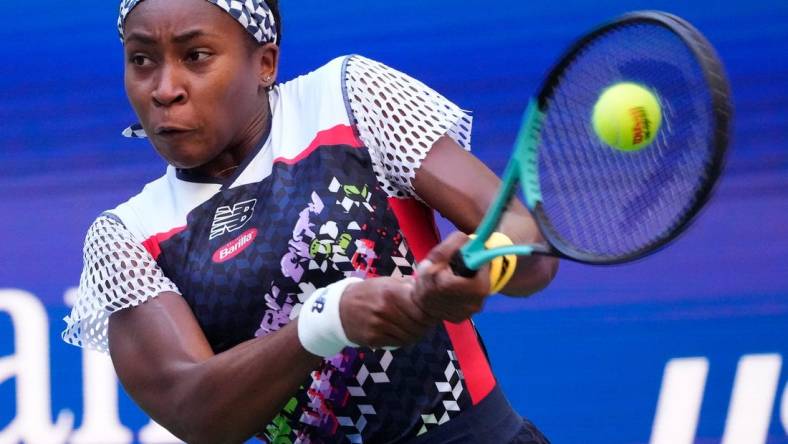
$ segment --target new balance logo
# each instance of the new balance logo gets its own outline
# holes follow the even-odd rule
[[[250,200],[238,203],[231,207],[227,206],[218,207],[215,214],[211,228],[210,239],[213,239],[224,234],[232,232],[240,229],[246,225],[253,215],[257,199]]]
[[[322,313],[325,307],[325,302],[326,302],[325,298],[321,294],[315,301],[312,307],[312,312]]]

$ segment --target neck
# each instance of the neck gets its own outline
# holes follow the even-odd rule
[[[240,166],[245,159],[268,137],[271,127],[271,116],[267,99],[264,105],[243,132],[241,132],[231,145],[230,145],[211,161],[201,166],[191,169],[192,172],[198,175],[216,178],[225,178],[233,174]]]

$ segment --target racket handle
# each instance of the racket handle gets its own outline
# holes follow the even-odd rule
[[[459,250],[452,257],[449,263],[450,267],[455,275],[467,278],[472,278],[477,274],[478,270],[470,269],[466,264]]]

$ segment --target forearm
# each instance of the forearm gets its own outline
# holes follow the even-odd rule
[[[445,217],[451,221],[462,231],[469,234],[475,232],[490,205],[498,193],[501,183],[500,179],[477,159],[467,152],[456,146],[455,142],[446,136],[437,141],[415,177],[414,186],[420,197],[431,207],[437,210]],[[545,287],[551,280],[557,271],[558,261],[554,258],[542,256],[521,257],[521,255],[514,275],[502,292],[513,295],[530,295]],[[544,241],[532,217],[519,200],[514,199],[509,205],[496,230],[505,234],[516,244],[530,244]]]
[[[281,330],[265,337],[248,341],[202,362],[185,364],[173,376],[177,381],[170,389],[174,415],[171,421],[174,433],[185,438],[188,442],[227,443],[241,442],[258,433],[274,418],[285,403],[294,395],[309,373],[319,365],[320,359],[304,350],[297,338],[297,322],[292,322]]]
[[[519,256],[514,274],[501,292],[505,294],[526,296],[537,292],[547,286],[557,273],[559,261],[554,257],[538,255]],[[504,215],[499,230],[508,236],[514,244],[528,244],[543,243],[544,240],[534,221],[528,214],[526,209],[518,202]]]
[[[296,321],[269,335],[247,341],[215,356],[185,301],[178,294],[166,293],[137,307],[114,313],[110,318],[109,327],[110,350],[117,373],[125,388],[141,407],[166,428],[189,443],[242,442],[262,430],[305,380],[308,374],[320,364],[320,359],[304,350],[299,341]]]

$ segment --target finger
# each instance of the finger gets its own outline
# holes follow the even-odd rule
[[[457,291],[452,289],[448,291],[438,285],[435,278],[445,272],[452,273],[446,269],[442,273],[430,274],[421,279],[417,280],[415,290],[412,297],[415,306],[421,311],[433,318],[442,320],[457,319],[457,310],[463,310],[461,306],[468,302],[451,293],[457,293]]]
[[[388,321],[390,322],[386,330],[386,335],[395,339],[398,343],[394,344],[384,344],[387,345],[400,345],[414,343],[421,339],[421,333],[418,328],[414,328],[413,324],[408,325],[408,323],[404,322],[402,318]]]
[[[428,314],[429,316],[436,317],[431,309],[432,305],[431,296],[434,292],[435,286],[434,278],[433,274],[425,273],[416,280],[414,289],[411,297],[415,306],[419,308],[423,312]]]
[[[418,308],[437,322],[439,320],[449,320],[456,321],[461,318],[467,318],[467,313],[466,304],[461,304],[449,295],[443,294],[430,294],[432,295],[420,296],[414,295],[414,303],[420,307]]]
[[[392,336],[381,335],[377,336],[367,344],[363,344],[372,349],[385,348],[393,348],[395,349],[408,344]]]
[[[454,232],[431,250],[427,255],[425,259],[431,263],[429,267],[425,267],[424,271],[427,272],[434,270],[436,265],[441,265],[441,268],[449,263],[453,254],[461,248],[469,239],[468,235],[461,232]]]
[[[413,337],[418,338],[422,337],[424,332],[435,324],[438,321],[422,310],[415,302],[413,296],[415,289],[415,283],[411,278],[407,283],[402,286],[399,291],[390,296],[390,301],[394,309],[391,315],[390,320],[394,322]]]
[[[454,316],[468,317],[480,311],[489,295],[489,279],[487,276],[487,270],[483,267],[478,275],[471,279],[459,277],[455,275],[449,270],[443,270],[434,276],[434,282],[438,290],[434,298],[436,304],[444,305],[447,311]]]
[[[436,319],[453,322],[459,322],[468,318],[478,310],[475,310],[473,305],[451,303],[449,304],[435,304],[428,308],[429,314]]]
[[[393,324],[388,324],[385,329],[376,331],[376,332],[370,339],[366,345],[371,348],[392,347],[399,347],[413,343],[415,340],[413,339],[403,331],[399,329]]]
[[[401,316],[409,321],[408,326],[410,331],[420,335],[426,330],[433,326],[438,320],[426,312],[417,304],[413,295],[413,290],[410,294],[404,295],[395,302],[395,307]]]
[[[474,278],[465,278],[455,275],[447,265],[447,260],[467,241],[468,237],[461,233],[455,233],[444,241],[440,246],[432,250],[427,259],[420,264],[420,272],[416,281],[416,288],[413,298],[415,304],[424,312],[434,317],[453,322],[459,322],[465,320],[481,310],[485,298],[489,291],[489,272],[487,266],[482,267]]]
[[[415,285],[414,281],[410,276],[400,278],[391,278],[381,295],[380,308],[377,312],[383,324],[378,327],[388,335],[405,342],[414,342],[420,339],[425,331],[429,326],[426,316],[418,310],[414,312],[409,312],[406,306],[413,305],[411,298]]]
[[[397,307],[381,315],[383,320],[386,324],[383,328],[383,332],[388,335],[396,338],[402,341],[410,342],[414,342],[420,339],[424,332],[425,328],[415,322],[406,315]]]
[[[415,277],[419,277],[422,275],[426,275],[431,268],[432,268],[434,264],[431,260],[427,259],[423,259],[417,266],[417,267],[415,271]]]
[[[367,320],[361,340],[355,342],[361,345],[375,348],[385,346],[400,346],[413,341],[408,333],[403,330],[389,319],[390,315],[378,313]]]
[[[446,268],[436,272],[430,276],[430,283],[436,291],[456,295],[461,300],[465,300],[467,297],[473,300],[486,297],[489,293],[490,284],[489,281],[489,265],[485,264],[474,277],[468,278],[455,275],[450,269]]]
[[[392,337],[397,341],[402,341],[409,335],[396,332],[392,336],[391,327],[391,317],[387,314],[391,312],[398,313],[391,300],[390,295],[400,293],[407,295],[411,293],[414,285],[412,279],[403,279],[387,277],[369,279],[357,284],[348,286],[340,304],[340,314],[345,332],[349,339],[355,343],[366,345],[379,344],[381,336]],[[382,345],[399,345],[394,343]]]
[[[475,300],[477,301],[458,302],[460,301],[450,301],[449,303],[437,304],[431,308],[431,314],[443,320],[447,320],[453,322],[458,322],[469,318],[473,315],[480,311],[482,305],[482,301]]]

